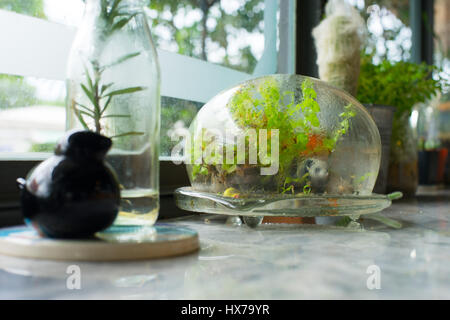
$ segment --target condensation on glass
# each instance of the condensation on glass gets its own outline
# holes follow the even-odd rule
[[[299,195],[329,194],[371,195],[380,166],[381,150],[380,136],[377,127],[365,108],[355,99],[343,91],[318,80],[297,75],[272,75],[245,82],[219,94],[202,107],[190,127],[190,140],[186,147],[186,160],[189,177],[194,190],[239,198],[258,195]]]

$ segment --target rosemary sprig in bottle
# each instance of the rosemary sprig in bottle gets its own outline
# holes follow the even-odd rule
[[[102,133],[101,119],[110,118],[130,118],[130,114],[105,114],[108,108],[111,104],[113,98],[122,95],[135,93],[147,89],[144,87],[137,86],[111,90],[115,83],[103,83],[102,76],[105,70],[123,63],[140,55],[140,51],[122,56],[115,61],[106,65],[101,66],[98,58],[100,55],[107,39],[116,32],[124,28],[136,15],[136,13],[130,13],[125,10],[125,6],[121,5],[124,0],[101,0],[101,14],[100,14],[98,30],[101,30],[98,35],[98,46],[94,54],[94,58],[89,61],[90,67],[84,66],[85,82],[80,84],[83,94],[88,98],[89,106],[74,100],[72,105],[74,112],[82,126],[87,130],[89,129],[86,119],[91,118],[94,123],[96,133]],[[118,134],[110,138],[113,138],[134,135],[143,135],[143,132],[130,131]]]

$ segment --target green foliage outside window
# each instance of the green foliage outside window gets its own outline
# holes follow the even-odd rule
[[[26,82],[22,76],[0,74],[0,110],[12,108],[29,106],[35,103],[36,101],[35,93],[36,91],[34,87]],[[29,15],[41,18],[45,18],[44,7],[44,0],[0,0],[0,9],[11,11],[18,13]]]
[[[237,70],[251,73],[256,65],[257,59],[252,52],[250,46],[240,47],[237,57],[230,54],[229,31],[230,27],[239,30],[244,30],[249,33],[256,32],[263,33],[262,23],[264,19],[264,11],[263,0],[248,0],[244,2],[242,6],[232,13],[227,13],[223,6],[222,1],[218,0],[150,0],[149,8],[154,10],[158,13],[156,17],[151,19],[151,27],[153,31],[158,26],[163,26],[168,28],[172,39],[176,42],[177,52],[181,54],[198,58],[208,61],[208,55],[207,44],[211,43],[219,48],[214,50],[223,50],[224,55],[220,64]],[[201,19],[181,28],[176,26],[174,17],[181,11],[200,10],[201,14]],[[153,32],[154,39],[157,45],[162,40]],[[208,20],[213,23],[208,25]],[[212,15],[213,11],[218,14]]]
[[[39,18],[45,18],[44,7],[44,0],[0,0],[0,9],[2,9],[32,16]]]

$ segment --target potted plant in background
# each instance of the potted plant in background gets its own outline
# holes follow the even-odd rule
[[[417,140],[410,124],[410,119],[413,108],[416,103],[427,101],[436,93],[442,90],[442,82],[438,75],[438,68],[424,63],[418,64],[402,61],[395,63],[385,60],[375,65],[371,55],[365,55],[362,59],[357,95],[357,99],[362,103],[377,105],[392,106],[396,108],[394,115],[391,140],[389,164],[389,171],[387,185],[387,192],[396,191],[402,191],[407,197],[415,194],[418,184],[418,169]]]

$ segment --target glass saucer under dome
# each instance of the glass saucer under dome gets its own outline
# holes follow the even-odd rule
[[[308,216],[339,214],[339,207],[345,206],[345,212],[350,213],[353,204],[360,199],[366,204],[368,199],[375,203],[372,210],[361,210],[360,214],[379,211],[390,205],[390,198],[371,194],[378,174],[381,156],[381,145],[380,136],[376,125],[367,111],[358,101],[348,94],[319,80],[298,75],[271,75],[244,82],[217,95],[202,107],[190,127],[190,137],[187,141],[185,159],[191,187],[178,189],[176,193],[177,204],[183,209],[213,213],[241,215],[254,215],[258,203],[268,208],[257,213],[263,215]],[[287,205],[286,199],[302,199],[297,204]],[[245,205],[226,205],[243,203]],[[343,202],[337,199],[348,199]]]

